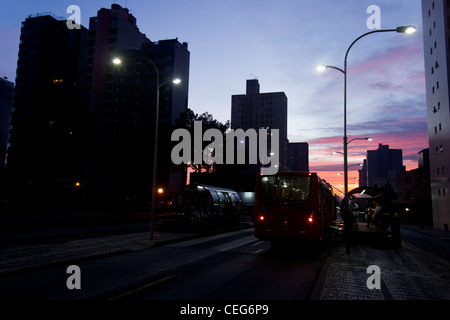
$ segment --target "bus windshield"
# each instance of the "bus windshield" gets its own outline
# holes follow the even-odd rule
[[[263,200],[294,201],[304,201],[309,199],[311,184],[311,176],[295,175],[274,175],[272,176],[265,176],[261,177],[261,195]]]

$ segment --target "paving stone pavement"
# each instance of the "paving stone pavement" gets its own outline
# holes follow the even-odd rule
[[[401,250],[378,249],[362,245],[351,247],[350,253],[346,254],[344,246],[338,247],[330,254],[322,281],[323,285],[317,299],[322,300],[450,300],[450,267],[449,262],[423,251],[408,243],[403,242]],[[373,273],[367,273],[367,268],[371,265],[379,266],[381,273],[381,289],[369,289],[366,282]]]

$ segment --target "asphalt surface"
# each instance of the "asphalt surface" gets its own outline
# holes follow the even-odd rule
[[[348,255],[345,249],[345,243],[339,234],[328,252],[316,278],[313,289],[306,295],[297,295],[297,299],[325,300],[450,300],[450,271],[448,255],[449,239],[442,231],[429,228],[405,227],[401,228],[404,237],[401,250],[395,250],[369,242],[363,243],[352,243]],[[136,229],[134,233],[122,232],[117,225],[102,227],[101,231],[84,227],[46,228],[25,230],[2,230],[0,241],[0,279],[4,280],[15,276],[23,276],[34,270],[45,270],[52,266],[59,266],[97,260],[103,258],[120,256],[125,253],[140,252],[149,249],[154,250],[159,247],[180,244],[189,240],[205,238],[224,233],[224,229],[209,230],[205,233],[192,232],[155,231],[154,239],[150,239],[149,231],[143,231],[149,226],[144,223],[128,226]],[[367,281],[371,274],[367,272],[368,266],[377,265],[381,271],[381,289],[368,289]],[[245,292],[245,281],[248,275],[243,274],[240,280],[228,286],[238,286],[238,291]],[[251,225],[245,224],[235,228],[235,232],[251,232]],[[233,298],[225,293],[221,295],[211,295],[211,299]],[[142,296],[136,295],[136,299],[156,298],[151,294]],[[269,272],[277,272],[275,267],[280,261],[274,260],[273,269],[268,268]],[[258,243],[247,233],[249,245]],[[0,291],[5,298],[9,295],[0,286]],[[261,298],[270,298],[261,291]],[[197,299],[205,299],[201,295]],[[200,264],[194,270],[201,268]]]

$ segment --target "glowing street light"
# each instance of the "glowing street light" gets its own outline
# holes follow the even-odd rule
[[[326,70],[327,68],[327,66],[322,64],[323,65],[318,65],[316,68],[317,71],[322,72]]]
[[[396,28],[396,32],[400,33],[404,33],[409,34],[416,32],[416,27],[413,25],[409,25],[405,26],[401,26]]]
[[[364,138],[354,138],[348,141],[347,144],[348,144],[353,141],[356,140],[364,140],[371,141],[374,139],[370,137],[366,137]]]
[[[151,64],[154,68],[156,73],[156,87],[157,91],[156,98],[155,136],[154,141],[154,148],[153,169],[152,184],[151,207],[151,222],[150,239],[153,240],[154,236],[153,232],[156,196],[156,193],[162,193],[158,191],[160,190],[163,192],[162,188],[156,190],[157,159],[158,153],[158,135],[159,115],[160,93],[160,88],[164,85],[170,82],[177,85],[181,83],[181,80],[177,78],[172,80],[168,80],[160,84],[160,77],[158,69],[156,65],[153,61],[146,57],[140,56],[135,57],[131,57],[128,59],[141,59],[146,61]],[[122,62],[120,58],[116,57],[111,61],[116,65],[120,65]]]
[[[344,179],[345,197],[348,193],[348,185],[347,187],[348,179],[348,169],[347,165],[348,157],[347,149],[348,145],[347,138],[347,58],[350,50],[357,41],[362,38],[366,36],[374,33],[387,32],[393,32],[410,34],[416,32],[416,27],[412,25],[408,25],[404,26],[400,26],[394,29],[379,29],[373,30],[362,35],[357,38],[351,43],[346,52],[344,60],[344,69],[332,66],[324,65],[323,64],[316,67],[316,70],[323,72],[329,68],[337,70],[344,74],[344,141],[343,145],[344,149]]]

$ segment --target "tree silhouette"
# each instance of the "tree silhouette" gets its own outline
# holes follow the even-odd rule
[[[230,120],[228,120],[224,123],[222,123],[216,119],[214,119],[213,115],[207,112],[203,113],[199,115],[192,110],[193,109],[188,108],[185,112],[181,114],[179,118],[175,120],[175,124],[176,128],[183,128],[189,131],[191,137],[194,137],[194,121],[202,121],[202,136],[209,129],[218,129],[224,135],[231,125]],[[203,161],[201,163],[197,163],[189,162],[188,166],[193,170],[198,173],[203,172],[213,172],[215,169],[215,164],[209,164]],[[212,142],[208,141],[203,141],[202,146],[202,150],[209,144]],[[193,143],[191,146],[191,155],[193,155],[194,149]],[[223,140],[223,150],[225,150],[225,137]]]

